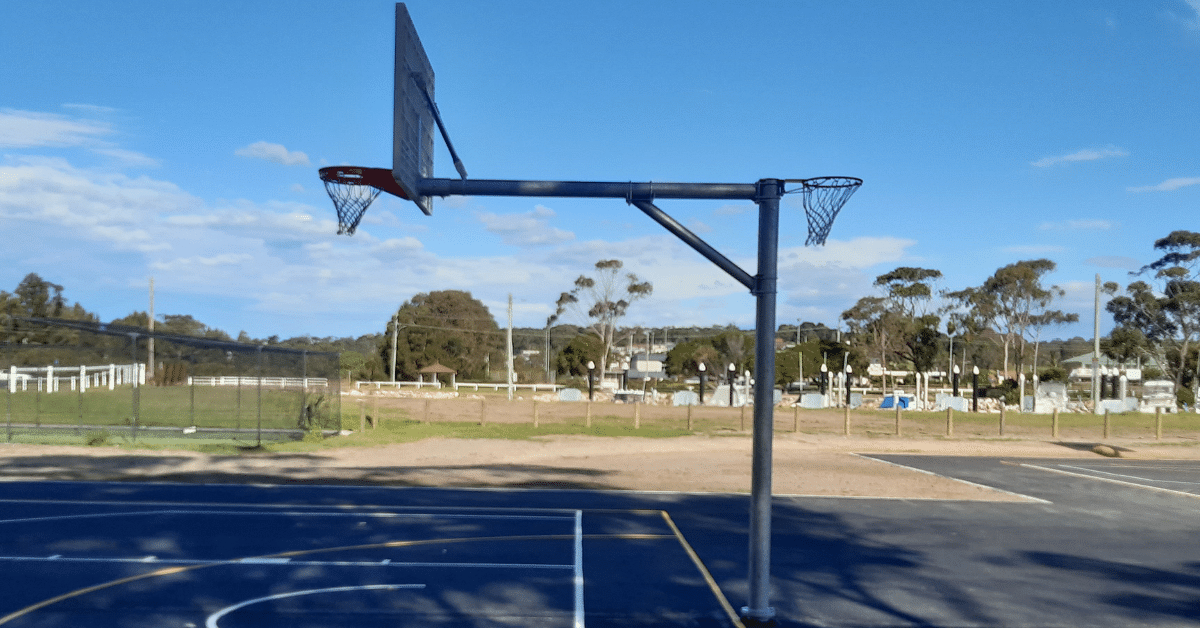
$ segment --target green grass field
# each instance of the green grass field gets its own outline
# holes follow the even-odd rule
[[[311,450],[326,447],[353,447],[412,442],[434,437],[525,439],[548,435],[634,436],[652,438],[699,434],[747,436],[753,423],[753,408],[692,407],[680,407],[593,403],[589,422],[587,403],[536,403],[526,398],[508,402],[504,393],[449,399],[433,399],[366,396],[330,402],[321,393],[263,389],[260,406],[257,388],[176,387],[143,387],[138,390],[136,436],[132,429],[134,403],[132,389],[93,389],[81,396],[73,391],[50,394],[27,391],[5,396],[6,430],[0,437],[7,442],[188,449],[232,453],[260,446],[277,451]],[[955,412],[952,438],[1054,440],[1051,415],[1006,412],[1002,434],[999,414]],[[843,434],[844,416],[842,409],[806,410],[781,407],[775,409],[776,433]],[[1058,440],[1099,441],[1105,437],[1104,416],[1063,412],[1058,419]],[[894,410],[857,409],[850,412],[851,436],[895,437],[896,425]],[[1156,442],[1155,414],[1109,415],[1108,438]],[[900,422],[900,435],[912,438],[947,438],[946,413],[903,411]],[[1200,414],[1162,414],[1162,442],[1193,442],[1200,437]],[[301,428],[302,408],[316,404],[315,420],[307,430]],[[341,430],[352,430],[350,434],[331,437]],[[190,426],[201,428],[184,434]]]

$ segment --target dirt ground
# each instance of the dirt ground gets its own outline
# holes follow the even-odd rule
[[[215,455],[184,451],[147,451],[75,446],[0,445],[0,480],[122,480],[227,483],[323,483],[406,486],[560,488],[708,492],[749,492],[752,440],[743,434],[726,436],[689,436],[661,439],[628,437],[550,436],[529,440],[488,440],[432,439],[415,443],[319,450],[315,453]],[[886,438],[782,433],[774,439],[773,492],[779,494],[1009,501],[1019,497],[958,481],[908,470],[857,455],[863,453],[899,453],[1017,457],[1099,458],[1088,442],[1056,443],[1028,440],[947,440],[916,438]],[[1200,458],[1200,446],[1110,442],[1127,458]]]

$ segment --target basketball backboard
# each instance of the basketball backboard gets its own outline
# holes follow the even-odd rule
[[[404,3],[396,3],[393,154],[392,174],[396,182],[427,216],[432,214],[432,198],[418,194],[419,180],[433,177],[434,126],[435,122],[429,103],[434,94],[434,74],[423,47]]]

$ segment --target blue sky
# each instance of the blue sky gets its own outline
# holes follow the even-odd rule
[[[475,178],[749,183],[768,177],[858,176],[866,183],[844,208],[825,247],[806,247],[803,211],[789,196],[783,203],[778,323],[812,320],[836,326],[838,314],[872,291],[872,278],[902,265],[943,271],[942,289],[975,286],[1004,264],[1045,257],[1059,264],[1049,281],[1067,290],[1059,306],[1085,321],[1053,335],[1091,337],[1093,277],[1125,283],[1129,272],[1154,259],[1153,241],[1176,229],[1194,230],[1200,195],[1200,0],[971,2],[506,2],[413,0],[407,5],[436,74],[438,106],[469,172]],[[147,284],[155,277],[157,314],[189,314],[230,334],[344,336],[381,332],[394,308],[420,291],[468,289],[503,323],[506,295],[514,295],[516,325],[541,327],[559,294],[599,259],[616,258],[655,286],[654,296],[633,306],[626,322],[643,325],[753,325],[753,297],[624,201],[479,197],[438,199],[429,218],[405,201],[381,195],[353,237],[337,236],[334,210],[315,172],[323,165],[391,166],[393,2],[82,2],[46,0],[6,10],[0,34],[0,217],[6,237],[0,253],[0,289],[11,291],[31,271],[65,287],[67,298],[110,320],[147,308]],[[754,204],[662,200],[658,205],[754,274],[757,219]],[[436,175],[456,176],[444,148],[438,148]]]

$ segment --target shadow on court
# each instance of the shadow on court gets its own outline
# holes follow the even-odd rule
[[[736,626],[730,614],[747,601],[748,496],[579,490],[474,490],[367,486],[0,482],[0,578],[9,583],[0,614],[15,612],[66,593],[118,581],[0,622],[13,626],[203,625],[207,616],[242,602],[263,599],[223,615],[218,626],[573,625],[574,511],[580,510],[584,622],[590,626]],[[771,599],[781,626],[887,627],[896,626],[1187,626],[1200,612],[1200,549],[1194,542],[1194,499],[1072,477],[986,460],[890,456],[894,459],[1048,498],[1037,503],[777,497],[774,504]],[[386,589],[398,585],[423,585],[422,589]],[[515,465],[514,474],[537,470]],[[575,481],[603,483],[585,476]]]
[[[78,456],[66,455],[25,456],[0,459],[0,480],[41,479],[59,481],[112,481],[247,484],[280,484],[371,485],[403,487],[440,486],[469,488],[482,485],[504,488],[543,488],[597,490],[620,488],[603,480],[610,474],[604,471],[547,465],[492,464],[468,465],[384,466],[323,468],[318,466],[323,458],[316,454],[269,454],[260,457],[251,452],[235,456],[218,456],[208,462],[185,456],[139,454],[133,455]]]

